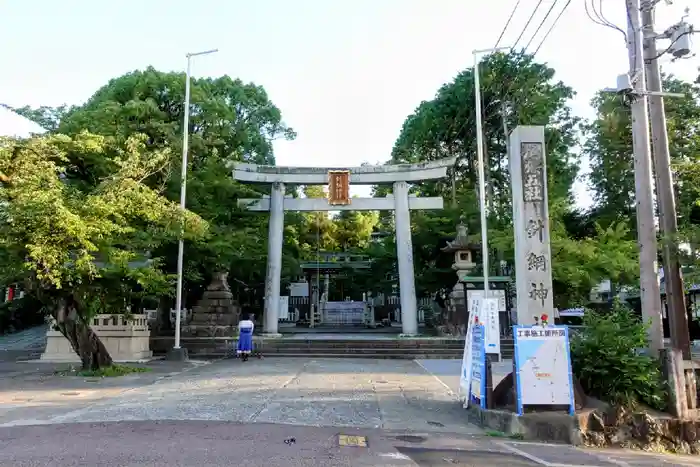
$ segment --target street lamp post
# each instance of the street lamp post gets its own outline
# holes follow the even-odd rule
[[[178,246],[177,271],[177,278],[175,328],[175,333],[174,346],[170,355],[171,359],[180,360],[184,360],[188,359],[187,350],[180,347],[181,328],[181,319],[183,287],[184,237],[184,212],[186,205],[186,183],[188,159],[189,124],[190,102],[191,72],[191,61],[192,57],[210,54],[218,52],[218,48],[194,53],[190,53],[186,54],[187,60],[184,109],[183,126],[183,140],[181,176],[180,207],[183,214],[183,224]]]
[[[489,286],[489,271],[487,219],[486,204],[485,176],[483,138],[482,108],[481,97],[479,69],[479,60],[481,55],[485,53],[490,53],[510,49],[510,47],[497,47],[497,48],[473,50],[474,66],[475,110],[476,114],[477,153],[478,163],[478,175],[480,206],[481,231],[482,249],[482,262],[484,289],[483,299],[488,298]]]

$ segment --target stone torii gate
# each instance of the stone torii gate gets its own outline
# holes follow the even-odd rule
[[[241,182],[271,185],[271,195],[258,199],[239,199],[238,204],[252,211],[270,211],[268,250],[265,297],[264,329],[265,335],[278,335],[278,318],[277,308],[279,303],[282,262],[284,211],[322,211],[361,210],[370,211],[393,210],[395,214],[395,222],[400,291],[400,299],[403,335],[414,335],[418,334],[417,306],[411,238],[410,210],[443,209],[443,197],[417,197],[409,194],[409,183],[446,177],[448,168],[454,166],[456,158],[447,159],[416,164],[404,164],[342,168],[298,167],[283,167],[238,163],[233,166],[233,178]],[[349,184],[366,185],[376,185],[393,183],[393,194],[383,198],[349,198]],[[285,197],[285,184],[298,185],[329,185],[329,198],[301,198]]]

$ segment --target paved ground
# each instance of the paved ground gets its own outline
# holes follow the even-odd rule
[[[152,372],[117,378],[87,378],[56,376],[53,367],[38,363],[22,363],[0,367],[0,466],[207,466],[232,465],[261,466],[471,466],[512,467],[541,465],[616,466],[700,466],[680,457],[659,457],[627,452],[578,450],[567,446],[552,446],[488,437],[478,428],[469,424],[452,388],[451,369],[458,361],[335,360],[269,359],[262,360],[176,363],[159,361],[151,364]]]
[[[571,448],[561,446],[545,447],[533,444],[506,442],[497,439],[428,433],[411,435],[375,429],[346,429],[259,424],[242,425],[228,422],[182,421],[128,422],[14,427],[10,435],[5,429],[0,429],[0,465],[17,467],[52,466],[60,467],[83,466],[242,466],[251,467],[304,466],[403,467],[424,466],[447,467],[461,466],[516,467],[569,465],[571,459],[578,466],[618,467],[628,465],[658,467],[693,465],[680,463],[665,464],[654,456],[637,455],[644,463],[627,464],[623,461],[611,462],[604,453],[576,452]],[[536,456],[547,457],[549,463]],[[347,445],[347,441],[354,442],[354,446]]]
[[[45,347],[46,343],[46,332],[49,325],[41,325],[14,333],[5,335],[0,335],[0,352],[5,351],[39,349]]]

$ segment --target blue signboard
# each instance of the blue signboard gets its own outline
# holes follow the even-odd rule
[[[575,412],[573,379],[571,365],[568,326],[513,326],[515,378],[517,401],[517,414],[522,415],[524,406],[528,405],[563,406],[568,406],[571,416]]]
[[[470,402],[477,404],[486,409],[486,356],[484,339],[485,331],[483,325],[474,325],[472,336],[472,360],[470,394]]]

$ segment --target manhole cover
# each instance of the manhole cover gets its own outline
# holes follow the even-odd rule
[[[445,427],[445,425],[439,422],[431,421],[427,421],[428,424],[433,426],[440,427]]]
[[[340,434],[338,437],[338,445],[342,447],[368,447],[368,442],[366,436],[359,436],[347,435]]]
[[[397,440],[410,443],[421,443],[426,442],[427,438],[423,436],[411,435],[400,435],[395,437]]]

